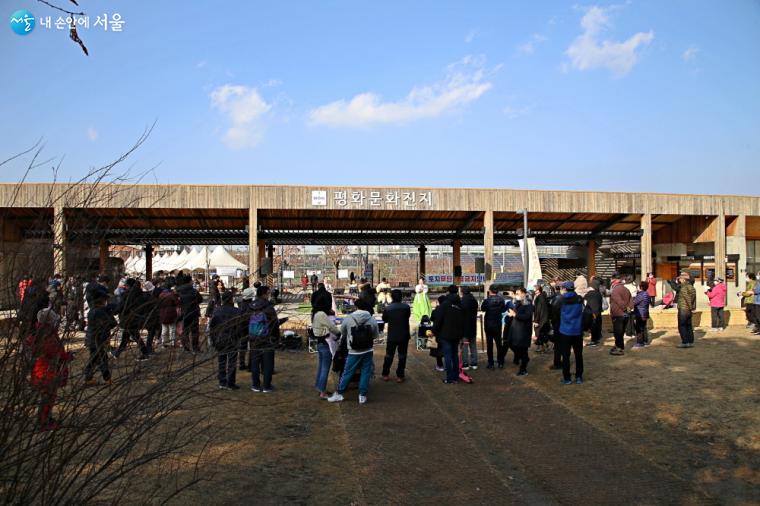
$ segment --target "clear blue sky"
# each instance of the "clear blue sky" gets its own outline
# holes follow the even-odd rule
[[[238,2],[121,0],[105,2],[79,0],[88,16],[119,13],[125,22],[122,33],[93,28],[79,30],[91,53],[86,58],[64,32],[37,26],[29,36],[19,37],[8,27],[11,12],[26,7],[37,17],[58,14],[34,0],[8,0],[0,33],[5,119],[0,125],[0,158],[5,159],[43,137],[47,157],[64,157],[61,179],[76,178],[127,148],[146,126],[157,120],[154,134],[132,160],[138,169],[157,165],[155,180],[164,183],[366,185],[432,186],[760,194],[760,2],[752,0],[716,2],[686,0],[580,4],[574,2],[318,1]],[[16,181],[22,173],[23,160],[0,169],[2,181]],[[30,180],[50,180],[49,166],[34,171]]]

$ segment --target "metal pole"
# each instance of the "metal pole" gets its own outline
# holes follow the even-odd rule
[[[525,288],[529,287],[528,286],[529,278],[529,268],[528,245],[527,241],[528,235],[528,212],[527,208],[520,211],[523,215],[523,266],[524,270],[523,283]]]

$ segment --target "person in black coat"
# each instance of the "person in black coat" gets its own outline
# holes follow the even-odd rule
[[[389,372],[397,349],[398,351],[398,363],[396,373],[397,383],[404,383],[408,344],[411,336],[409,323],[411,315],[411,309],[409,305],[402,302],[402,292],[397,289],[391,290],[391,304],[387,305],[382,314],[382,319],[385,323],[387,330],[387,341],[385,358],[383,364],[382,375],[383,381],[389,381]]]
[[[478,306],[477,300],[471,293],[469,288],[462,287],[462,306],[464,313],[464,330],[462,352],[463,369],[477,369],[478,356],[477,345],[477,328]]]
[[[376,293],[374,289],[371,285],[366,279],[362,278],[361,283],[359,298],[363,300],[368,308],[368,311],[372,314],[374,313],[377,302],[377,298]]]
[[[116,320],[106,306],[108,295],[104,287],[102,290],[92,290],[92,300],[93,307],[89,311],[87,317],[88,325],[85,337],[85,343],[90,355],[84,369],[85,379],[85,385],[92,386],[99,384],[94,378],[94,367],[99,367],[104,381],[110,384],[111,378],[107,353],[110,340],[110,331],[118,325]]]
[[[194,353],[199,351],[199,334],[200,304],[202,301],[202,297],[192,284],[192,277],[183,274],[177,276],[177,293],[179,298],[181,310],[181,319],[183,326],[182,338],[183,348]]]
[[[436,306],[432,311],[428,323],[433,325],[428,330],[432,331],[436,342],[439,345],[435,348],[430,348],[429,355],[436,358],[436,371],[440,372],[445,371],[443,359],[443,349],[439,338],[434,333],[435,322],[442,317],[441,309],[447,298],[446,294],[438,297]],[[423,316],[423,322],[425,317]]]
[[[601,283],[598,278],[592,277],[589,291],[585,294],[584,299],[586,306],[591,310],[592,316],[592,320],[590,329],[591,341],[587,346],[596,346],[600,343],[602,335],[602,319],[603,299]]]
[[[141,311],[145,314],[143,328],[147,331],[146,346],[148,354],[154,354],[154,342],[157,337],[160,338],[161,332],[161,328],[159,302],[159,297],[162,291],[161,287],[155,286],[151,281],[147,281],[144,287]]]
[[[527,293],[525,288],[519,288],[515,294],[514,307],[507,312],[512,319],[512,323],[510,327],[508,341],[509,346],[514,350],[515,357],[519,362],[519,366],[518,376],[523,376],[527,375],[527,365],[529,361],[528,352],[532,337],[534,311],[533,306],[527,298]]]
[[[233,302],[234,296],[231,290],[220,293],[221,305],[216,308],[209,323],[212,344],[218,353],[218,373],[219,389],[236,390],[240,388],[236,383],[236,371],[237,353],[240,341],[247,338],[247,320],[242,310],[235,307]]]
[[[23,336],[29,335],[33,330],[37,322],[37,312],[48,307],[50,303],[50,296],[46,288],[43,280],[38,278],[33,280],[31,284],[26,290],[20,309],[20,331]]]
[[[147,348],[140,335],[140,330],[143,324],[144,315],[142,311],[144,301],[142,295],[143,293],[139,282],[133,278],[128,278],[125,283],[127,288],[121,297],[119,316],[119,325],[122,330],[121,339],[118,349],[111,354],[116,359],[126,349],[130,339],[137,343],[140,350],[139,361],[146,360],[148,356]]]
[[[537,339],[536,343],[537,347],[537,352],[542,353],[547,352],[546,348],[548,344],[551,331],[551,320],[550,307],[543,285],[537,285],[535,291],[536,294],[533,302],[534,314],[533,320]]]
[[[459,343],[463,337],[465,324],[464,313],[458,293],[458,288],[455,284],[448,287],[449,294],[444,301],[434,322],[434,333],[438,339],[439,345],[442,345],[446,372],[446,378],[443,382],[449,384],[458,383],[459,364],[458,351]]]
[[[486,336],[487,346],[488,369],[494,369],[493,345],[496,344],[497,356],[499,359],[499,367],[503,368],[503,361],[504,353],[502,353],[503,342],[502,341],[502,324],[503,314],[506,310],[506,305],[502,296],[500,296],[495,288],[489,288],[487,298],[481,303],[481,309],[484,313],[484,328]]]

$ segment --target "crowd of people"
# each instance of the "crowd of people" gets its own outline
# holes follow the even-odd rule
[[[374,347],[383,326],[386,330],[386,350],[381,373],[381,381],[388,381],[395,360],[395,382],[404,383],[409,344],[415,331],[426,345],[445,384],[473,381],[468,372],[478,369],[478,319],[481,314],[488,370],[503,369],[510,349],[517,376],[527,376],[531,353],[553,353],[552,369],[561,370],[561,384],[584,384],[584,334],[589,334],[588,348],[602,345],[602,313],[609,309],[614,339],[610,355],[624,356],[626,335],[635,336],[634,349],[649,347],[649,310],[656,305],[656,280],[651,273],[636,286],[630,277],[614,274],[608,288],[595,276],[588,281],[580,272],[574,281],[539,282],[532,291],[522,287],[501,294],[492,286],[480,304],[467,287],[449,286],[433,308],[424,278],[416,285],[411,306],[403,301],[403,294],[384,278],[377,287],[360,278],[353,296],[353,311],[339,320],[335,300],[328,285],[312,278],[310,333],[315,342],[318,360],[315,385],[319,398],[340,403],[351,381],[358,381],[359,403],[367,402],[370,380],[374,373]],[[138,347],[137,361],[147,360],[161,348],[181,347],[188,353],[200,352],[201,295],[195,279],[181,272],[174,274],[161,273],[148,281],[125,277],[112,292],[107,274],[85,282],[75,276],[65,281],[58,274],[45,282],[25,276],[18,285],[20,327],[32,365],[32,385],[41,392],[40,425],[48,429],[56,426],[49,413],[59,387],[67,380],[70,357],[58,337],[59,329],[85,329],[85,347],[90,355],[84,366],[85,385],[99,385],[94,373],[99,370],[105,384],[111,384],[109,359],[118,359],[132,340]],[[258,282],[239,293],[226,287],[217,276],[209,285],[209,297],[205,312],[209,347],[216,351],[219,389],[238,390],[237,370],[251,370],[251,391],[267,393],[274,391],[275,352],[281,341],[280,325],[287,319],[278,317],[271,288]],[[678,276],[674,290],[659,301],[665,306],[676,305],[681,349],[694,347],[693,315],[696,310],[696,291],[688,271]],[[760,284],[755,273],[747,273],[746,289],[739,293],[753,334],[760,334]],[[718,277],[704,286],[711,310],[712,330],[719,332],[725,328],[726,282]],[[330,371],[337,373],[335,392],[327,391]],[[120,335],[118,347],[111,349],[111,337],[117,327]],[[571,374],[571,354],[575,365],[574,378]]]

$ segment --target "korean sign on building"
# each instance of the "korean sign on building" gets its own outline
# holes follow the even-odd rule
[[[449,274],[426,274],[426,283],[430,286],[447,286],[454,283],[454,276]],[[481,273],[479,274],[462,274],[460,284],[462,286],[472,286],[484,284],[485,280],[485,275]]]
[[[316,190],[311,192],[311,206],[316,207],[329,207],[351,209],[351,208],[362,209],[426,209],[432,207],[432,190],[367,190],[333,189],[331,190]]]

